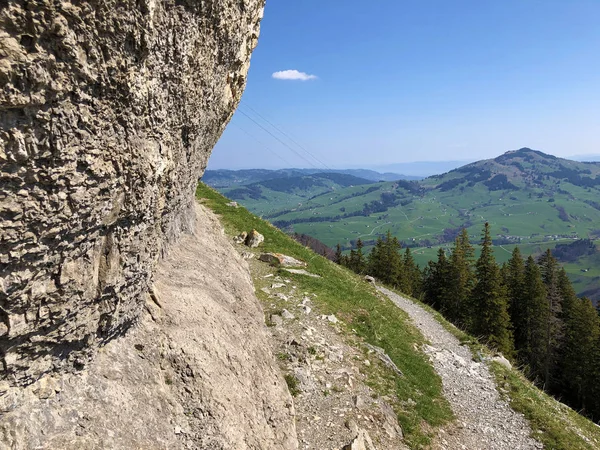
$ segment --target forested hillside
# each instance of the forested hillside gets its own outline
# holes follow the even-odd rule
[[[339,246],[336,256],[338,262],[358,273],[371,275],[406,294],[420,299],[432,306],[458,327],[465,330],[522,367],[525,373],[535,384],[596,421],[600,418],[600,388],[596,381],[600,375],[600,317],[588,298],[578,298],[566,273],[549,250],[536,259],[531,256],[524,259],[518,247],[514,249],[509,261],[499,266],[494,256],[490,225],[486,223],[483,228],[480,257],[475,258],[475,250],[465,229],[456,238],[449,254],[443,249],[438,250],[437,260],[429,262],[422,272],[416,265],[409,248],[402,249],[399,240],[388,233],[385,238],[379,238],[368,257],[363,254],[362,240],[348,255],[343,255]]]
[[[600,296],[600,255],[595,245],[600,236],[600,163],[578,162],[559,158],[529,149],[519,149],[489,160],[480,161],[421,181],[399,181],[362,184],[355,180],[350,186],[320,179],[303,187],[294,179],[287,186],[287,192],[271,190],[259,184],[229,187],[221,190],[231,196],[232,190],[237,200],[253,211],[290,233],[311,235],[332,248],[339,242],[344,253],[355,247],[360,237],[367,254],[388,229],[404,246],[412,248],[414,260],[423,267],[429,260],[435,259],[439,248],[449,249],[462,228],[466,228],[470,238],[475,241],[484,222],[493,226],[492,242],[498,246],[497,260],[507,262],[517,245],[523,254],[537,257],[547,250],[582,239],[589,239],[587,251],[566,260],[561,259],[577,293],[597,300]],[[572,256],[578,252],[572,249],[567,252]],[[559,249],[557,256],[567,254]]]

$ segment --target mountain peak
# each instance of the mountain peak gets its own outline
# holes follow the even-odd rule
[[[558,159],[555,156],[536,150],[526,147],[524,147],[517,150],[508,151],[502,155],[494,159],[497,162],[504,162],[510,159],[515,158],[538,158],[552,160]]]

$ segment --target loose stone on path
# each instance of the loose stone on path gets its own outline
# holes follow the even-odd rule
[[[430,357],[436,371],[442,380],[444,394],[457,418],[458,426],[449,433],[440,434],[440,447],[448,450],[459,449],[480,450],[530,449],[543,448],[543,445],[530,437],[531,429],[523,415],[512,410],[506,401],[500,398],[493,377],[485,363],[475,362],[469,348],[463,345],[425,310],[410,300],[377,285],[378,290],[389,297],[397,306],[409,314],[415,325],[430,343],[424,350]]]

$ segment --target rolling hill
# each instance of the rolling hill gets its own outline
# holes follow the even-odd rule
[[[201,180],[213,188],[224,188],[243,185],[248,185],[268,180],[283,178],[283,179],[323,174],[340,174],[353,176],[373,182],[402,180],[419,180],[425,178],[420,176],[412,176],[389,172],[381,173],[376,171],[364,169],[327,170],[311,169],[284,169],[274,170],[260,169],[230,170],[221,169],[217,170],[207,170]]]
[[[265,180],[247,185],[221,188],[222,192],[283,229],[312,236],[331,246],[341,243],[346,249],[351,248],[359,237],[369,246],[388,229],[407,245],[414,248],[415,259],[422,265],[434,257],[439,247],[449,247],[460,228],[467,228],[473,242],[478,241],[482,226],[487,220],[492,226],[497,260],[507,260],[515,245],[519,245],[525,254],[536,254],[560,244],[570,243],[583,238],[600,239],[600,163],[571,161],[526,148],[508,152],[496,158],[472,163],[443,174],[416,181],[401,180],[375,183],[366,179],[342,177],[324,173],[305,176],[292,176],[274,181]],[[564,263],[578,291],[596,299],[600,297],[600,266],[595,252]]]

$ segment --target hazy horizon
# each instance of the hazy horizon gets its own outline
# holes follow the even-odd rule
[[[384,0],[366,5],[356,0],[305,1],[301,2],[267,2],[258,47],[254,54],[242,103],[215,149],[211,161],[211,168],[270,167],[373,167],[415,161],[471,161],[498,156],[508,150],[528,146],[560,157],[600,154],[600,84],[598,80],[600,37],[600,2],[587,0],[478,2],[474,0],[405,3]]]
[[[388,172],[411,176],[428,176],[443,173],[448,171],[479,160],[473,159],[471,160],[461,160],[419,161],[403,162],[384,165],[375,165],[365,164],[361,165],[329,166],[328,169],[339,170],[372,170],[381,173]],[[268,167],[258,166],[238,167],[234,168],[230,167],[217,167],[209,161],[207,170],[241,170],[264,169],[269,170],[292,169],[315,169],[315,167],[287,166],[280,166]],[[588,155],[576,155],[564,157],[558,156],[561,158],[585,162],[600,162],[600,154],[592,154]],[[316,169],[323,170],[327,170],[327,168],[321,167],[316,167]],[[502,153],[491,157],[494,158],[500,156]]]

